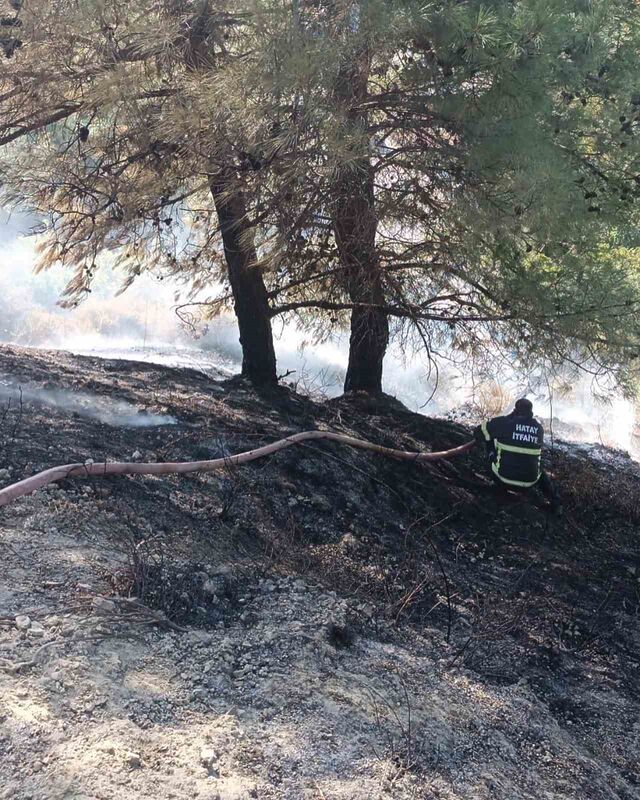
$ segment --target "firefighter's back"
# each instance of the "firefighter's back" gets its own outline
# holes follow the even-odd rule
[[[532,416],[512,414],[507,416],[494,418],[483,426],[483,433],[492,453],[491,466],[493,474],[503,483],[520,488],[529,488],[537,483],[541,475],[541,458],[544,439],[544,430],[539,421]]]

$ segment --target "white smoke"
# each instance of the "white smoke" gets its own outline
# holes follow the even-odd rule
[[[61,309],[56,303],[68,276],[59,268],[36,276],[32,269],[35,259],[34,240],[21,235],[29,222],[24,218],[7,219],[0,237],[0,340],[26,345],[66,349],[76,353],[153,362],[170,366],[187,366],[220,378],[239,372],[241,356],[235,320],[227,315],[211,323],[206,334],[195,340],[181,325],[173,310],[176,287],[144,275],[120,297],[114,297],[119,278],[105,269],[91,296],[75,311]],[[640,458],[636,413],[633,404],[609,392],[605,403],[597,398],[586,378],[573,379],[569,390],[554,389],[550,394],[543,379],[534,384],[518,375],[506,374],[488,384],[495,403],[485,410],[478,402],[478,385],[465,370],[446,364],[436,376],[421,356],[405,358],[398,347],[392,346],[385,360],[384,389],[413,409],[436,416],[451,415],[472,420],[473,414],[463,413],[471,407],[477,413],[506,411],[516,398],[525,394],[534,400],[539,419],[552,424],[556,435],[573,441],[592,442],[623,449]],[[335,396],[341,393],[347,362],[348,334],[338,333],[329,341],[312,346],[293,324],[275,328],[279,371],[300,391]],[[123,419],[133,418],[125,408],[118,414]],[[84,410],[92,405],[87,399]]]
[[[30,403],[52,407],[83,417],[97,420],[110,426],[143,428],[178,424],[173,416],[150,413],[124,401],[114,401],[99,395],[69,391],[61,389],[45,389],[27,384],[17,384],[7,376],[0,375],[0,407],[17,412],[23,404]]]

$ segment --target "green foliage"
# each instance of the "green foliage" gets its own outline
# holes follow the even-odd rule
[[[320,338],[346,322],[353,302],[335,235],[336,176],[371,176],[377,232],[371,270],[381,275],[384,311],[397,319],[396,334],[407,337],[409,326],[429,352],[443,342],[473,356],[500,351],[519,361],[575,362],[613,373],[629,385],[640,346],[637,238],[640,189],[640,87],[637,82],[640,6],[628,0],[238,0],[233,3],[141,2],[125,9],[116,0],[58,3],[26,0],[20,13],[22,46],[0,64],[0,164],[6,200],[28,205],[49,217],[42,265],[63,262],[75,270],[67,295],[73,304],[86,294],[105,249],[112,252],[127,282],[148,269],[180,279],[194,293],[226,280],[217,222],[207,178],[224,166],[249,199],[248,215],[274,314],[293,314]],[[366,97],[346,99],[345,83],[365,78]],[[218,311],[229,299],[225,292],[212,297],[211,310]]]
[[[638,329],[634,316],[639,300],[634,251],[638,226],[640,106],[636,81],[639,10],[627,2],[418,2],[300,3],[298,18],[280,19],[288,26],[289,57],[278,63],[278,95],[251,115],[280,120],[298,146],[291,172],[269,176],[275,185],[293,187],[296,209],[312,203],[313,214],[301,217],[297,232],[305,234],[305,257],[313,266],[328,249],[322,221],[332,219],[332,179],[337,169],[369,163],[375,175],[378,255],[383,266],[389,311],[419,327],[423,343],[445,340],[474,351],[483,343],[500,342],[519,359],[575,360],[608,370],[631,361],[638,348]],[[356,64],[365,52],[369,62],[369,98],[348,116],[334,94],[343,65]],[[269,88],[254,91],[264,73],[273,81],[273,64],[271,70],[252,69],[247,95],[259,105]],[[273,259],[305,265],[295,247],[285,247]],[[340,272],[322,291],[332,297],[343,297]],[[315,283],[310,292],[296,284],[295,303],[314,302]],[[357,23],[345,24],[348,9],[358,9]],[[302,111],[293,118],[288,104],[293,96]],[[627,247],[611,249],[613,235]]]

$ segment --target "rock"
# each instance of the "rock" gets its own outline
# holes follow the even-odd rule
[[[311,498],[311,502],[314,507],[318,510],[323,513],[328,513],[333,511],[333,504],[325,497],[320,495],[316,495]]]
[[[137,752],[126,751],[123,756],[125,764],[132,769],[136,769],[140,768],[142,764],[141,757]]]
[[[199,755],[200,764],[204,767],[211,773],[213,770],[213,766],[216,759],[216,752],[210,747],[203,747],[200,751],[200,757]]]
[[[353,552],[358,549],[359,543],[356,537],[351,533],[347,533],[340,539],[340,545],[343,550],[347,552]]]
[[[15,623],[18,630],[26,631],[32,626],[32,622],[29,616],[25,615],[17,615],[15,618]]]
[[[206,580],[203,586],[203,592],[210,597],[221,597],[225,595],[227,591],[227,581],[224,575],[217,575]]]
[[[234,676],[236,678],[242,680],[253,672],[253,668],[250,664],[246,666],[241,668],[235,671]]]
[[[367,603],[362,603],[358,608],[361,613],[367,617],[370,618],[374,617],[376,610],[375,606],[371,604]]]
[[[263,644],[268,645],[275,641],[277,637],[277,632],[273,629],[269,629],[264,632],[263,637]]]
[[[93,607],[96,612],[103,613],[114,613],[116,609],[116,605],[115,602],[99,596],[93,598],[92,603]]]
[[[0,480],[8,480],[10,477],[10,473],[8,469],[0,469]]]
[[[191,630],[186,636],[190,644],[197,646],[208,645],[212,644],[215,638],[212,634],[206,631],[198,630]]]
[[[206,686],[209,695],[216,693],[220,693],[224,691],[228,688],[229,681],[228,676],[220,674],[216,674],[212,675],[207,675],[205,681]]]
[[[44,637],[45,633],[44,627],[41,623],[37,622],[32,622],[30,627],[28,631],[29,636],[36,638],[40,638]]]
[[[141,452],[139,450],[135,450],[131,457],[132,461],[140,461],[143,457]]]

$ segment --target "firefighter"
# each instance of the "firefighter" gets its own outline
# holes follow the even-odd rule
[[[524,398],[516,402],[514,410],[508,415],[494,418],[478,426],[474,432],[474,437],[486,447],[491,477],[499,485],[505,488],[523,491],[536,487],[540,489],[554,511],[559,509],[559,499],[551,480],[542,468],[541,460],[544,437],[543,427],[533,416],[532,402]]]

